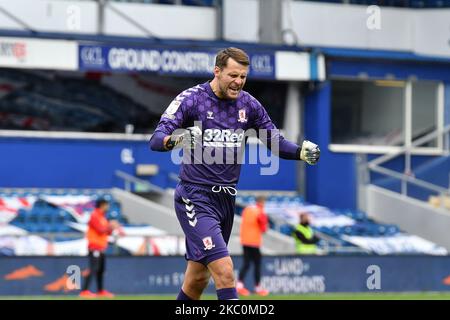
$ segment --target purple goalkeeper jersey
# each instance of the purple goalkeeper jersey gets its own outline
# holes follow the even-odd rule
[[[263,129],[269,130],[269,133],[278,131],[265,110],[258,100],[245,91],[241,91],[237,99],[233,100],[220,99],[214,94],[209,81],[184,91],[175,98],[163,114],[150,142],[152,149],[158,151],[164,151],[162,144],[162,138],[173,133],[176,129],[185,128],[201,123],[202,137],[202,146],[203,154],[209,154],[217,152],[223,153],[222,161],[218,163],[212,163],[196,157],[197,153],[192,150],[191,155],[194,159],[189,163],[181,163],[180,179],[186,182],[207,185],[235,186],[239,178],[241,165],[238,160],[241,156],[242,148],[245,143],[244,132],[250,129],[258,130]],[[277,133],[276,135],[279,142],[279,157],[287,159],[299,159],[300,146],[286,140]],[[205,148],[214,149],[205,152]],[[230,153],[234,160],[230,162]]]

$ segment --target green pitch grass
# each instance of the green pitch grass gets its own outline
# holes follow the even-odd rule
[[[450,292],[444,292],[442,293],[434,292],[428,293],[335,293],[313,294],[291,295],[270,295],[266,297],[262,297],[254,295],[247,297],[241,297],[241,300],[450,300]],[[68,295],[66,296],[0,296],[0,300],[84,300],[76,296]],[[176,296],[174,295],[121,295],[115,297],[113,300],[175,300]],[[216,295],[206,295],[202,298],[205,300],[216,300]],[[112,299],[98,299],[101,300],[110,300]]]

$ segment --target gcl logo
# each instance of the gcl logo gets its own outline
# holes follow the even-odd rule
[[[251,59],[251,67],[253,72],[262,73],[272,73],[273,71],[273,66],[270,55],[253,55]]]
[[[85,65],[96,66],[103,66],[105,62],[105,60],[103,57],[102,52],[102,48],[100,47],[82,47],[80,54],[81,59],[82,61]]]

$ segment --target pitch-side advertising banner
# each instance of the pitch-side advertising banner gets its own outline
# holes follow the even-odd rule
[[[39,69],[62,70],[78,70],[77,50],[78,46],[77,42],[73,41],[18,38],[0,37],[0,67]]]
[[[446,256],[429,256],[425,255],[407,256],[263,256],[261,284],[273,294],[300,294],[330,292],[395,292],[448,291],[450,283],[450,258]],[[88,272],[88,257],[0,257],[0,295],[52,295],[56,294],[69,295],[78,294]],[[121,257],[107,256],[105,283],[106,288],[117,294],[177,294],[183,282],[186,260],[181,256],[155,257]],[[254,290],[253,275],[249,273],[245,280],[247,288]],[[236,274],[243,263],[241,256],[233,257]],[[212,281],[206,291],[210,294],[216,294]]]
[[[203,51],[195,50],[181,49],[141,48],[133,47],[97,45],[79,45],[79,64],[80,70],[118,71],[123,72],[153,72],[161,74],[204,76],[211,76],[215,62],[215,57],[217,50]],[[251,63],[249,76],[254,78],[271,79],[275,79],[275,71],[274,52],[249,52],[250,59]]]

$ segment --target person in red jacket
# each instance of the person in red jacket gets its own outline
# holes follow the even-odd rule
[[[103,297],[114,297],[114,295],[103,288],[103,277],[105,269],[105,256],[104,252],[107,248],[108,244],[108,238],[115,229],[119,228],[119,225],[117,221],[113,220],[109,222],[106,217],[106,213],[109,209],[109,203],[103,199],[99,199],[96,203],[95,209],[91,215],[88,225],[87,238],[88,242],[89,272],[80,295],[80,297],[88,298]],[[95,275],[97,283],[97,294],[94,293],[88,290],[91,280]]]
[[[269,295],[268,291],[261,287],[260,283],[261,275],[261,254],[260,249],[262,242],[262,235],[267,231],[268,225],[268,218],[264,211],[265,197],[260,196],[256,198],[256,205],[247,206],[242,213],[242,219],[240,231],[240,241],[243,248],[244,262],[239,274],[239,278],[236,289],[239,294],[247,297],[250,293],[250,291],[244,287],[244,279],[252,261],[254,266],[255,293],[262,296]]]

